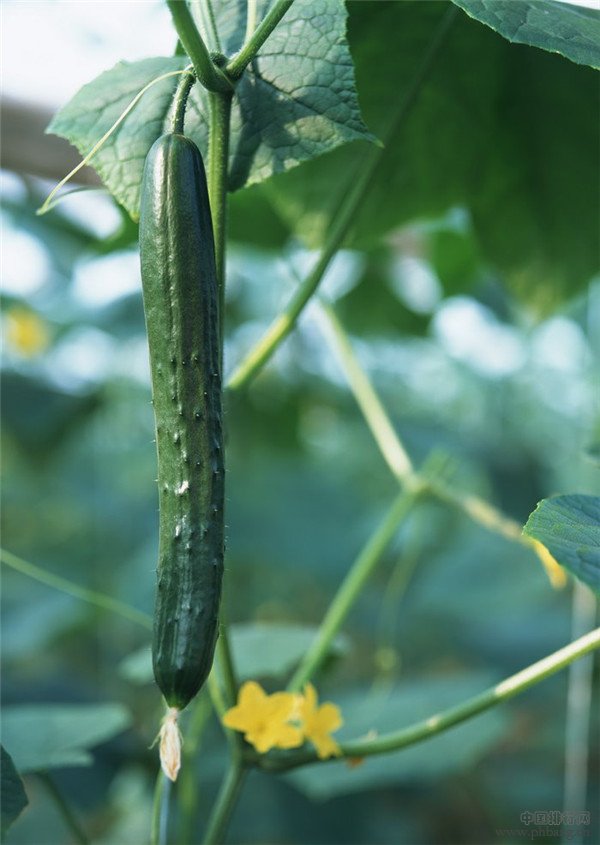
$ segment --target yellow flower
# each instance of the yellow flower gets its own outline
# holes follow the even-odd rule
[[[7,343],[16,351],[24,357],[33,357],[46,349],[49,343],[49,335],[47,327],[43,320],[36,314],[28,309],[20,306],[15,306],[6,312],[7,330],[6,335]]]
[[[302,745],[303,737],[300,729],[287,723],[296,717],[297,705],[297,696],[291,693],[279,692],[268,696],[257,682],[247,681],[240,689],[237,705],[227,711],[222,720],[225,726],[244,733],[245,739],[254,746],[257,751],[264,753],[275,747],[282,748],[293,748]]]
[[[303,730],[306,738],[310,739],[317,751],[319,758],[324,759],[333,756],[341,756],[341,748],[329,734],[342,726],[343,721],[339,707],[330,702],[326,702],[318,707],[318,700],[316,691],[312,684],[307,684],[305,688],[305,694],[301,702],[299,715],[303,725]]]

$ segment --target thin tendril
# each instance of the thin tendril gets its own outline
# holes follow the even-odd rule
[[[79,164],[64,177],[55,187],[48,196],[43,204],[36,212],[39,216],[48,212],[52,206],[52,201],[57,192],[81,169],[86,166],[101,148],[136,105],[144,94],[155,84],[169,77],[180,75],[185,73],[189,73],[189,67],[183,70],[173,71],[158,76],[141,89],[109,129],[92,148]]]

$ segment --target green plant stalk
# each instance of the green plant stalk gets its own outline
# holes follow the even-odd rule
[[[224,835],[232,812],[240,792],[247,769],[239,756],[234,756],[230,763],[230,767],[223,782],[212,811],[203,841],[204,845],[220,845],[223,841]]]
[[[569,666],[568,688],[565,719],[565,750],[563,807],[565,811],[581,811],[585,809],[588,786],[590,762],[590,733],[593,681],[593,656],[589,655],[585,658]],[[578,637],[592,629],[596,621],[598,601],[590,588],[576,579],[573,584],[571,636]],[[564,830],[562,843],[573,842],[573,845],[583,845],[585,835],[583,829],[576,828],[575,830]]]
[[[197,7],[200,21],[200,25],[203,31],[205,39],[209,42],[209,46],[212,45],[216,51],[221,52],[221,45],[215,19],[211,0],[191,0],[191,5]]]
[[[368,190],[372,175],[379,160],[379,155],[374,155],[366,167],[362,165],[355,177],[348,193],[333,216],[326,243],[310,273],[296,290],[285,310],[275,318],[262,337],[246,356],[229,378],[227,385],[228,390],[235,391],[245,387],[258,373],[293,329],[299,316],[317,289],[331,261],[343,242],[354,222],[357,210]]]
[[[424,555],[424,545],[423,540],[428,534],[428,528],[423,521],[423,513],[419,511],[413,515],[409,528],[409,533],[399,558],[390,575],[382,600],[379,622],[379,631],[377,643],[377,651],[381,648],[393,648],[393,637],[396,621],[399,616],[398,609],[409,587],[415,573]],[[382,677],[389,674],[381,666],[373,682],[373,689],[382,684]]]
[[[167,840],[168,818],[168,808],[170,789],[170,783],[163,773],[161,768],[159,768],[155,785],[151,823],[150,840],[150,845],[166,845]]]
[[[341,753],[343,757],[358,758],[393,752],[428,739],[520,694],[536,684],[555,674],[576,660],[600,647],[600,627],[497,684],[457,705],[435,714],[406,728],[371,739],[361,739],[341,744]],[[307,750],[277,757],[257,756],[254,760],[264,769],[270,771],[285,771],[300,766],[318,762],[317,753]]]
[[[226,255],[227,193],[230,125],[232,98],[230,93],[211,93],[210,98],[211,109],[208,160],[208,184],[215,249],[215,259],[219,292],[219,332],[221,373],[223,367]],[[226,627],[221,625],[217,649],[228,705],[233,706],[237,697],[237,681]],[[212,678],[211,695],[215,702],[215,694],[220,692],[218,681]],[[225,711],[221,706],[220,715]]]
[[[38,775],[39,780],[43,783],[47,791],[56,805],[65,824],[75,840],[80,845],[88,845],[89,839],[81,827],[78,821],[75,817],[70,807],[65,800],[61,792],[48,772],[40,772]]]
[[[257,0],[248,0],[247,5],[246,31],[244,38],[244,43],[248,42],[254,33],[256,28],[257,14]]]
[[[217,644],[217,650],[225,694],[226,702],[229,707],[233,706],[237,700],[238,687],[234,662],[227,631],[225,625],[220,624],[220,635]]]
[[[417,495],[416,491],[402,493],[397,497],[383,520],[357,557],[334,597],[323,619],[316,637],[300,663],[288,685],[288,691],[300,691],[319,668],[329,652],[331,644],[341,628],[349,612],[360,595],[364,586],[395,534],[400,524],[412,506]]]
[[[187,727],[183,750],[184,764],[181,769],[178,780],[177,797],[180,809],[179,834],[179,841],[183,843],[191,843],[194,839],[194,825],[199,789],[196,768],[193,763],[195,757],[200,747],[202,737],[212,712],[210,698],[202,691],[194,704],[190,720]]]
[[[352,391],[379,448],[393,474],[403,485],[410,481],[414,471],[409,455],[400,440],[379,397],[354,352],[347,334],[340,322],[332,306],[321,300],[320,306],[331,336],[330,341],[338,355]]]
[[[281,20],[292,4],[294,0],[276,0],[272,7],[239,51],[226,66],[226,71],[229,77],[234,80],[239,79],[247,66],[255,57],[266,40]]]
[[[123,602],[101,593],[78,585],[69,580],[51,573],[33,564],[26,561],[4,549],[0,549],[0,560],[16,571],[50,587],[84,601],[96,607],[112,612],[140,625],[146,629],[152,630],[152,618],[148,615]]]
[[[532,539],[522,534],[522,526],[516,521],[505,515],[497,508],[480,497],[452,489],[439,480],[430,485],[430,491],[433,496],[462,511],[472,520],[507,539],[529,548],[534,548],[535,543]]]
[[[522,533],[522,526],[482,498],[450,488],[439,479],[424,479],[414,473],[410,459],[373,385],[354,352],[347,333],[331,305],[321,302],[321,311],[328,330],[326,336],[337,355],[358,405],[387,465],[400,484],[406,487],[420,480],[426,492],[435,498],[460,510],[472,520],[485,528],[525,547],[534,548],[534,541]]]
[[[248,353],[229,378],[227,386],[230,391],[239,390],[247,385],[258,373],[293,329],[300,314],[317,289],[333,257],[349,232],[371,186],[372,176],[380,162],[383,151],[382,147],[371,148],[367,161],[361,161],[356,174],[354,174],[342,196],[338,206],[332,216],[332,221],[325,244],[313,268],[294,294],[285,310],[272,322],[263,336]],[[421,65],[386,134],[386,138],[393,138],[409,114],[432,67],[457,12],[457,7],[452,7],[443,18],[425,54]],[[260,25],[254,35],[260,31]]]
[[[215,259],[219,292],[219,317],[221,352],[222,360],[225,287],[226,228],[227,220],[227,194],[229,143],[232,96],[227,93],[211,93],[210,98],[210,126],[208,150],[208,170],[207,177],[212,219],[215,251]]]
[[[186,52],[192,62],[198,79],[205,88],[212,92],[232,91],[232,84],[223,72],[213,63],[209,51],[196,27],[187,3],[183,0],[166,0],[169,8],[178,37]]]
[[[195,74],[191,73],[182,76],[176,90],[173,102],[172,131],[179,134],[184,134],[184,127],[185,111],[189,94],[195,81]]]
[[[207,682],[209,692],[213,707],[220,721],[228,709],[218,679],[215,664],[212,669]]]

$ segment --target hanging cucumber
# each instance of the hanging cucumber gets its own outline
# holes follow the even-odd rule
[[[212,226],[206,180],[201,154],[193,142],[179,133],[160,136],[149,152],[144,169],[141,198],[140,245],[144,305],[149,347],[158,461],[160,523],[158,577],[154,620],[153,661],[155,679],[174,717],[199,691],[211,669],[218,629],[218,616],[223,568],[224,528],[224,480],[217,286]]]

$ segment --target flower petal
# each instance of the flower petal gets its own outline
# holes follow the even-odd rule
[[[223,715],[222,720],[223,725],[234,730],[243,731],[247,729],[250,723],[254,721],[245,709],[240,706],[236,706],[231,708]]]
[[[316,689],[311,683],[306,683],[304,690],[304,705],[303,709],[306,715],[305,717],[312,714],[316,710],[318,699]]]
[[[317,754],[320,759],[326,759],[332,756],[341,756],[341,750],[336,741],[325,733],[316,733],[310,736],[310,740],[316,748]]]
[[[304,737],[302,732],[299,728],[289,725],[282,724],[275,734],[276,738],[275,746],[283,749],[294,748],[301,746],[304,742]]]
[[[315,720],[318,724],[319,729],[325,732],[335,731],[343,725],[343,720],[340,709],[338,706],[330,702],[327,702],[319,707]]]
[[[254,681],[246,681],[240,689],[238,697],[239,706],[245,708],[254,708],[258,707],[267,699],[267,695],[259,684]]]

